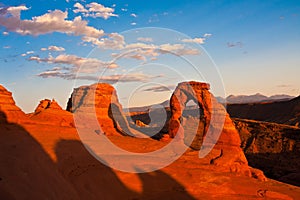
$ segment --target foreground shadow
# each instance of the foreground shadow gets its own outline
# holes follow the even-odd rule
[[[78,199],[77,193],[58,171],[55,164],[37,141],[22,127],[16,124],[7,122],[6,115],[0,111],[0,142],[1,140],[0,149],[0,199],[59,199]]]
[[[73,140],[62,140],[56,145],[57,163],[58,169],[69,183],[71,183],[80,196],[81,199],[195,199],[187,193],[182,185],[168,175],[161,171],[141,174],[136,174],[140,179],[142,186],[141,194],[128,188],[125,183],[121,182],[117,175],[116,175],[112,169],[102,164],[91,155],[79,141]],[[122,173],[123,176],[130,176],[130,173]]]
[[[168,199],[195,199],[185,191],[184,187],[168,175],[161,171],[144,174],[137,174],[142,186],[141,192],[137,192],[130,189],[126,184],[128,182],[122,182],[113,170],[102,164],[91,155],[84,147],[80,141],[74,140],[60,140],[56,145],[55,150],[58,162],[54,163],[42,147],[24,128],[17,124],[7,122],[5,114],[0,112],[0,199],[67,199]],[[126,176],[130,176],[130,174],[122,173]]]

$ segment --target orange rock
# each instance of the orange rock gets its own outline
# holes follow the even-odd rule
[[[57,102],[53,99],[52,101],[48,99],[43,99],[45,100],[41,100],[34,113],[30,114],[30,119],[36,123],[54,125],[59,126],[70,127],[74,127],[73,117],[72,113],[69,112],[62,109]]]
[[[130,128],[126,119],[123,113],[121,104],[119,102],[116,91],[112,85],[105,83],[97,83],[89,86],[82,86],[78,88],[75,88],[71,96],[68,101],[67,110],[74,113],[84,121],[87,127],[89,123],[94,123],[89,119],[94,118],[95,114],[98,120],[101,130],[94,130],[102,134],[109,135],[135,135],[142,134],[137,131]]]
[[[17,106],[16,105],[14,100],[12,96],[12,93],[7,90],[2,86],[0,84],[0,110],[6,117],[7,122],[11,122],[18,123],[27,121],[28,119],[24,112]]]

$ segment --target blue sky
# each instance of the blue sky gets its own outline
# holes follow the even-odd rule
[[[168,98],[177,82],[187,80],[206,81],[212,83],[212,92],[218,96],[261,93],[270,95],[283,93],[296,96],[300,94],[300,81],[299,77],[300,67],[300,1],[179,1],[175,0],[163,1],[107,1],[40,0],[30,1],[7,1],[1,1],[0,8],[0,83],[13,92],[17,104],[26,112],[32,112],[40,100],[46,98],[54,98],[64,107],[74,87],[84,84],[90,84],[99,79],[113,84],[117,88],[120,100],[124,107],[157,103]],[[186,60],[190,61],[198,69],[195,70]]]

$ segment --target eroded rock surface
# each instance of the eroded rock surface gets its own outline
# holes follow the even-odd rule
[[[78,88],[75,88],[69,100],[67,108],[68,111],[73,112],[78,120],[77,124],[89,126],[93,126],[98,127],[98,126],[93,119],[97,117],[97,122],[100,126],[100,130],[94,130],[98,133],[109,135],[132,135],[141,134],[136,131],[131,129],[128,124],[123,114],[122,107],[118,99],[116,91],[112,85],[105,83],[97,83],[89,86],[82,86]]]

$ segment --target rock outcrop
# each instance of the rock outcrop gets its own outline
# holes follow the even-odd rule
[[[112,85],[105,83],[98,83],[88,86],[82,86],[78,88],[75,88],[71,96],[68,101],[67,110],[75,114],[77,118],[81,118],[79,124],[88,126],[92,124],[94,120],[89,120],[96,117],[101,130],[95,130],[99,135],[99,133],[107,135],[129,135],[133,136],[139,134],[138,132],[130,128],[123,113],[121,104],[119,102],[116,91]]]
[[[6,121],[10,123],[17,123],[26,122],[28,119],[24,112],[17,106],[16,105],[14,100],[12,96],[12,93],[7,90],[7,89],[0,85],[0,110],[3,114],[3,117],[5,114]]]
[[[214,146],[212,152],[216,153],[216,157],[211,160],[211,163],[225,168],[231,171],[235,171],[241,173],[251,176],[255,176],[263,180],[265,179],[263,173],[251,169],[248,165],[247,160],[241,148],[240,149],[241,141],[238,132],[226,111],[223,105],[221,105],[209,91],[210,84],[192,81],[190,82],[185,82],[179,83],[172,95],[170,103],[171,115],[169,122],[169,134],[172,139],[178,134],[183,134],[184,142],[190,145],[191,148],[196,149],[207,148],[201,145]],[[194,101],[199,107],[199,113],[197,118],[196,116],[196,123],[191,123],[191,118],[183,118],[183,113],[187,104],[190,100]],[[180,127],[183,127],[183,133],[182,132]],[[195,138],[190,136],[190,135],[194,136],[196,134]],[[190,138],[194,138],[193,142]]]
[[[29,114],[30,119],[34,122],[36,123],[52,125],[68,127],[74,127],[73,117],[72,113],[69,112],[62,109],[60,105],[54,100],[44,99],[45,100],[41,100],[39,104],[35,110],[34,113]]]

